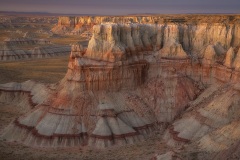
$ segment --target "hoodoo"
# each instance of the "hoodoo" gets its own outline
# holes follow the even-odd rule
[[[240,89],[238,83],[240,79],[239,66],[239,50],[235,56],[234,51],[238,49],[239,44],[237,38],[240,32],[234,26],[234,31],[226,30],[226,26],[219,24],[203,24],[188,26],[170,23],[164,24],[123,24],[107,23],[93,26],[93,35],[86,50],[79,44],[73,44],[66,75],[59,83],[44,90],[48,95],[40,101],[34,100],[37,104],[32,111],[18,118],[4,130],[2,137],[10,141],[17,141],[29,146],[46,147],[59,147],[82,146],[87,145],[98,148],[102,148],[117,145],[133,144],[155,134],[155,131],[165,131],[163,140],[172,148],[190,147],[205,151],[214,151],[218,152],[229,149],[232,143],[239,141],[239,117]],[[1,91],[1,102],[8,98],[6,89]],[[30,90],[33,96],[39,94]],[[13,91],[14,86],[6,88]],[[0,85],[2,89],[7,85]],[[239,142],[234,145],[239,146]]]

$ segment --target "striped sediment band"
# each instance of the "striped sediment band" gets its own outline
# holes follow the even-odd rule
[[[178,136],[178,134],[181,132],[174,131],[174,127],[172,124],[169,128],[169,132],[172,136],[173,139],[180,142],[188,143],[191,141],[188,139],[186,139]]]
[[[40,134],[36,128],[31,126],[29,126],[22,124],[17,120],[19,119],[15,119],[14,122],[15,125],[20,128],[27,130],[29,132],[31,132],[31,134],[37,137],[42,138],[48,139],[59,138],[86,138],[88,137],[88,133],[87,132],[83,132],[76,134],[55,134],[55,133],[51,135],[46,135]]]
[[[114,134],[106,136],[91,134],[90,137],[98,139],[109,140],[117,139],[121,139],[129,137],[131,137],[139,135],[139,133],[137,132],[130,132],[132,133],[128,133],[117,135]]]
[[[14,90],[0,89],[0,94],[1,92],[14,93],[15,92],[20,93],[24,93],[28,95],[28,101],[31,106],[31,108],[34,108],[35,105],[36,107],[37,103],[34,103],[32,100],[33,94],[32,96],[31,91],[18,90]]]

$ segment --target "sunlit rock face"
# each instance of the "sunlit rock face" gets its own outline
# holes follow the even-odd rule
[[[117,145],[131,144],[144,139],[153,134],[158,125],[163,128],[184,110],[188,102],[193,99],[199,94],[200,90],[197,84],[192,80],[182,75],[178,75],[172,66],[166,66],[166,70],[159,69],[158,59],[154,56],[154,49],[157,44],[149,38],[162,30],[162,26],[142,25],[128,25],[106,24],[94,27],[94,34],[86,51],[82,46],[78,44],[73,45],[69,61],[67,74],[59,83],[56,87],[55,91],[49,95],[43,103],[39,103],[32,112],[17,119],[6,131],[4,135],[5,139],[13,140],[17,137],[25,137],[21,140],[27,145],[52,147],[81,146],[88,145],[99,148]]]
[[[32,111],[18,118],[5,130],[3,137],[9,141],[19,141],[29,146],[48,147],[62,147],[83,146],[87,145],[98,148],[135,143],[155,134],[155,131],[165,131],[164,138],[165,143],[174,149],[189,146],[203,151],[220,152],[232,146],[226,140],[239,141],[238,131],[239,111],[239,89],[238,52],[234,54],[239,45],[235,39],[238,35],[224,31],[224,27],[218,24],[208,25],[202,24],[197,27],[181,26],[177,24],[125,24],[108,23],[93,26],[93,35],[86,50],[79,44],[73,44],[66,75],[58,84],[49,88],[48,95],[41,102],[39,101]],[[182,34],[183,28],[188,29],[187,33]],[[3,101],[6,90],[2,89]],[[223,136],[216,137],[220,132]],[[10,86],[7,90],[13,90]],[[188,39],[182,35],[187,35]],[[4,88],[5,84],[0,86]]]
[[[224,64],[226,67],[231,68],[233,67],[233,61],[235,57],[235,55],[234,51],[232,47],[230,47],[226,54],[226,56]]]
[[[235,34],[239,32],[239,25],[234,25],[239,21],[240,17],[239,15],[153,15],[145,16],[141,15],[137,16],[91,16],[69,17],[59,17],[58,22],[52,29],[53,32],[59,34],[81,34],[86,31],[92,31],[92,27],[99,24],[111,22],[109,23],[127,24],[128,23],[147,24],[163,24],[168,23],[183,24],[183,28],[187,29],[188,28],[194,28],[192,29],[200,28],[197,26],[206,26],[213,23],[218,24],[215,28],[209,28],[211,33],[217,35],[215,29],[222,29],[218,25],[222,26],[224,29],[224,25],[230,26],[229,30]],[[239,37],[237,36],[235,38],[239,43]],[[204,34],[199,29],[199,34]],[[187,32],[183,32],[183,35],[187,35]],[[221,34],[226,34],[223,32],[217,32]],[[212,35],[208,34],[210,40]],[[186,36],[184,40],[189,40]]]
[[[163,47],[160,51],[160,55],[161,57],[178,58],[187,58],[187,54],[183,49],[181,43],[180,45],[179,36],[179,26],[177,25],[171,24],[166,26],[165,25],[164,31],[163,42]]]
[[[187,58],[187,54],[183,49],[179,41],[179,33],[178,26],[173,24],[165,25],[157,25],[129,24],[113,24],[109,23],[104,25],[98,25],[94,26],[93,38],[90,41],[86,53],[86,57],[96,59],[100,59],[113,62],[120,61],[138,61],[139,59],[143,59],[143,52],[155,52],[156,56],[172,58]],[[163,48],[161,47],[163,43]]]
[[[202,15],[196,16],[187,15],[185,16],[174,16],[118,16],[120,17],[105,16],[101,17],[101,16],[90,17],[86,16],[80,17],[60,17],[58,23],[52,30],[52,31],[61,34],[61,27],[63,27],[63,34],[83,34],[83,36],[90,35],[97,35],[96,31],[98,30],[92,28],[95,25],[99,25],[103,23],[116,23],[120,25],[125,25],[126,33],[122,38],[127,40],[129,34],[134,34],[134,39],[138,37],[138,32],[142,32],[145,31],[145,34],[141,34],[144,41],[141,43],[137,41],[132,42],[128,40],[127,44],[132,52],[131,43],[134,43],[135,47],[137,44],[140,50],[143,44],[145,49],[152,50],[151,47],[156,47],[152,49],[158,50],[162,48],[162,54],[166,56],[176,56],[176,52],[182,56],[185,55],[184,51],[193,56],[196,54],[202,53],[207,45],[211,45],[220,44],[222,48],[226,50],[233,46],[236,53],[235,47],[239,47],[240,31],[239,16],[219,16],[215,15],[207,16]],[[139,27],[142,29],[134,29],[134,24],[138,25],[140,24],[144,26],[151,25],[156,27],[149,27],[152,29],[144,29],[144,27]],[[146,37],[151,38],[146,40]],[[162,47],[167,45],[169,47]],[[107,31],[102,31],[105,33]],[[150,34],[152,36],[147,36]],[[120,48],[116,48],[117,50]],[[170,32],[168,31],[173,30]]]

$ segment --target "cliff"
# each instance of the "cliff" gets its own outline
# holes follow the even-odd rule
[[[168,38],[163,36],[164,32],[168,32],[167,27],[170,26],[175,25],[175,28],[169,27],[169,29],[174,29],[177,33],[169,32],[177,35],[167,35],[172,38],[171,43],[175,43],[173,39],[177,37],[177,42],[171,51],[163,49],[162,52],[174,52],[169,54],[175,54],[176,50],[183,50],[193,55],[202,52],[203,46],[205,47],[210,44],[215,46],[215,43],[219,43],[225,50],[231,47],[239,47],[240,39],[239,35],[240,29],[239,20],[239,16],[235,15],[224,16],[212,15],[187,15],[183,16],[179,15],[172,15],[168,16],[142,16],[110,17],[60,17],[58,24],[51,31],[61,34],[61,32],[64,34],[83,34],[84,38],[86,35],[91,36],[91,33],[96,35],[98,33],[93,33],[93,29],[94,25],[99,25],[102,23],[116,23],[119,25],[124,25],[127,27],[129,25],[133,26],[133,24],[146,24],[151,25],[157,27],[150,29],[145,29],[145,31],[151,33],[144,33],[152,35],[148,37],[152,41],[145,40],[143,45],[146,45],[153,44],[149,42],[155,42],[157,50],[163,46],[163,40]],[[130,34],[130,30],[135,30],[135,37],[138,32],[142,32],[145,28],[140,26],[140,30],[130,29],[133,27],[128,27]],[[142,25],[148,28],[147,25]],[[142,43],[139,43],[141,48]],[[136,41],[133,43],[137,43]]]
[[[93,30],[93,26],[105,23],[132,24],[130,23],[143,24],[168,24],[172,23],[177,24],[180,26],[181,37],[180,40],[185,42],[187,46],[182,46],[186,49],[191,45],[186,43],[190,40],[195,40],[195,43],[200,43],[202,46],[201,38],[197,39],[195,37],[191,37],[191,35],[196,34],[196,36],[208,36],[208,41],[214,41],[218,39],[211,40],[213,35],[224,34],[227,32],[233,32],[234,35],[238,35],[237,32],[239,33],[239,25],[235,24],[239,24],[240,16],[238,15],[169,15],[141,16],[143,15],[136,16],[93,16],[71,17],[59,17],[58,22],[52,29],[52,32],[56,34],[65,34],[80,35],[84,37],[90,37]],[[235,37],[236,42],[234,42],[235,44],[239,43],[239,37]],[[214,24],[217,26],[209,28],[212,24]],[[222,32],[219,30],[223,30],[225,29],[227,30]],[[215,29],[219,29],[218,33]]]
[[[18,141],[28,146],[47,147],[67,147],[88,145],[94,147],[101,148],[135,143],[155,134],[155,131],[164,132],[164,140],[171,149],[181,152],[181,148],[194,149],[207,152],[221,152],[230,148],[232,143],[239,140],[239,81],[240,77],[239,68],[239,43],[238,39],[239,35],[238,24],[234,24],[234,31],[219,23],[194,25],[164,24],[123,24],[108,23],[93,26],[93,35],[86,50],[79,44],[73,44],[69,60],[68,69],[65,77],[53,87],[51,92],[30,112],[16,119],[5,131],[2,137],[10,141]],[[0,85],[1,89],[5,85]]]

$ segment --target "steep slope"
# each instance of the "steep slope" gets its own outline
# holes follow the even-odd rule
[[[229,149],[238,147],[239,137],[239,80],[240,76],[238,56],[240,51],[235,52],[238,48],[239,42],[234,38],[239,36],[239,32],[226,30],[225,26],[221,24],[200,24],[196,27],[184,27],[190,28],[187,33],[188,40],[182,37],[182,27],[177,24],[123,24],[108,23],[93,26],[93,35],[86,50],[79,44],[73,45],[69,60],[68,69],[65,77],[53,88],[44,101],[40,102],[32,111],[16,119],[4,132],[2,137],[10,141],[17,141],[29,146],[48,147],[90,146],[100,148],[118,145],[132,144],[147,138],[157,131],[165,132],[163,139],[173,151],[159,156],[159,158],[166,157],[171,158],[182,151],[194,151],[211,153],[214,159],[219,156],[214,153],[225,154],[230,154]],[[237,157],[238,149],[235,153]]]
[[[57,34],[81,34],[85,32],[86,31],[93,31],[92,28],[94,25],[98,25],[104,23],[111,22],[109,23],[127,24],[131,23],[146,24],[155,24],[174,23],[187,24],[191,24],[190,26],[184,26],[187,27],[191,27],[192,24],[213,23],[226,24],[233,24],[239,21],[240,17],[239,15],[136,15],[131,15],[129,16],[88,16],[72,17],[74,16],[68,17],[59,17],[58,19],[58,23],[53,27],[52,32],[56,33]]]
[[[86,51],[78,44],[72,46],[72,52],[70,56],[67,74],[57,87],[54,94],[49,95],[45,101],[41,103],[30,113],[15,120],[14,124],[10,125],[6,130],[3,137],[11,141],[18,139],[22,141],[24,144],[34,146],[57,147],[86,145],[87,142],[90,146],[103,147],[133,143],[146,138],[150,135],[153,134],[157,124],[163,127],[170,122],[183,111],[188,101],[192,100],[198,95],[200,91],[193,81],[184,76],[176,74],[173,70],[159,71],[155,72],[154,66],[150,71],[149,66],[152,62],[156,62],[151,54],[147,54],[145,50],[152,51],[147,45],[142,45],[140,56],[133,53],[135,50],[135,45],[127,42],[137,40],[129,34],[129,29],[136,27],[134,26],[108,24],[95,27],[95,33]],[[146,32],[139,32],[140,42],[147,42],[148,38]],[[114,49],[118,47],[121,49],[121,55],[116,58],[116,53]],[[119,29],[121,37],[127,36],[127,39],[119,39],[116,34]],[[145,28],[153,29],[147,25],[136,26],[145,30]],[[160,93],[152,99],[150,95],[155,94]],[[102,52],[102,45],[108,52]],[[99,37],[99,27],[102,32]],[[162,105],[156,103],[160,101]],[[140,38],[143,33],[143,39]],[[104,34],[108,36],[100,36]],[[186,81],[183,85],[182,81]],[[168,90],[164,90],[167,86]],[[107,44],[106,46],[100,43]],[[168,81],[164,82],[166,78]]]

